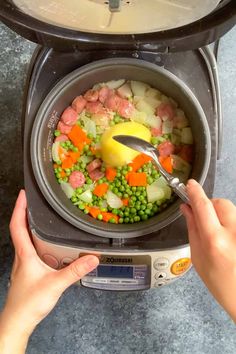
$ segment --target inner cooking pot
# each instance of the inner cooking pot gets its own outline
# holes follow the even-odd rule
[[[179,105],[185,112],[189,120],[193,134],[195,146],[195,157],[191,177],[203,184],[207,175],[210,161],[211,151],[209,127],[204,113],[198,101],[189,88],[178,78],[166,70],[150,63],[136,59],[118,58],[113,58],[93,62],[74,71],[61,80],[51,91],[41,105],[34,122],[31,138],[31,160],[35,177],[40,189],[47,201],[56,212],[68,222],[80,229],[98,236],[114,238],[112,237],[136,237],[155,232],[168,225],[182,215],[179,209],[181,200],[178,198],[162,212],[145,221],[132,224],[113,224],[101,222],[82,212],[68,199],[57,182],[54,173],[51,149],[54,138],[54,131],[62,113],[75,97],[83,93],[97,83],[120,79],[142,81],[158,89],[166,95],[171,97],[177,101]]]

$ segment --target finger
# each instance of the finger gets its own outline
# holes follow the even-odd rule
[[[19,256],[27,254],[31,254],[36,253],[31,241],[28,231],[27,217],[26,213],[27,203],[24,189],[23,191],[22,189],[19,194],[15,205],[10,223],[10,228],[11,236],[14,246],[16,252]]]
[[[231,226],[236,228],[236,207],[231,201],[224,199],[212,199],[212,202],[218,217],[222,226],[227,226],[231,227]]]
[[[96,256],[90,255],[86,256],[84,256],[76,260],[68,266],[65,268],[54,273],[54,284],[57,289],[61,292],[62,292],[67,288],[74,283],[79,280],[98,266],[99,262],[99,260]]]
[[[190,245],[194,248],[198,245],[200,241],[199,239],[199,235],[196,223],[195,222],[192,210],[191,209],[188,205],[184,204],[183,203],[180,207],[181,210],[186,220],[189,238]]]
[[[201,186],[194,180],[189,180],[187,184],[187,191],[190,201],[190,203],[195,221],[197,225],[200,235],[204,235],[204,237],[208,235],[212,235],[215,231],[221,227],[221,225],[214,208],[210,200],[209,200]]]

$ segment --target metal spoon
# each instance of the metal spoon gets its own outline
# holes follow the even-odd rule
[[[189,204],[189,199],[186,190],[186,186],[182,183],[181,183],[177,177],[174,177],[167,172],[165,170],[161,165],[159,161],[159,153],[157,149],[149,143],[142,139],[133,136],[123,135],[115,135],[117,136],[113,136],[113,139],[122,144],[133,149],[143,153],[151,157],[157,166],[160,172],[174,191],[184,202]]]

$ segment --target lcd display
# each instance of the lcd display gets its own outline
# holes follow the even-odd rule
[[[97,275],[98,277],[121,278],[127,278],[132,279],[133,277],[133,271],[134,273],[133,267],[129,266],[111,266],[100,265],[97,269]]]

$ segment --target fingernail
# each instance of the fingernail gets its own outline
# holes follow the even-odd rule
[[[194,186],[198,185],[198,182],[196,180],[192,179],[190,179],[189,181],[188,179],[187,186],[188,187]]]
[[[95,268],[99,263],[99,261],[97,257],[95,256],[89,256],[86,261],[86,262],[89,266],[91,268]]]

